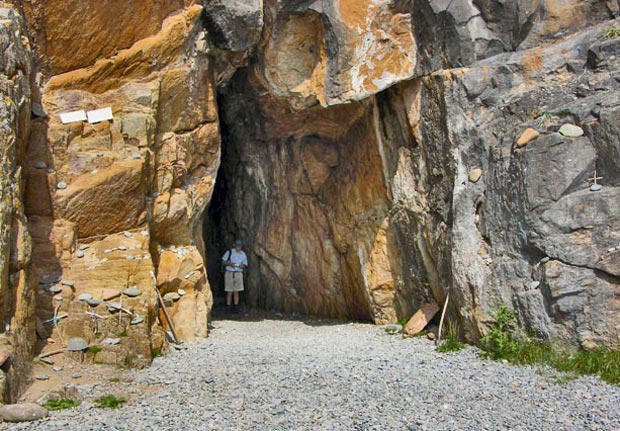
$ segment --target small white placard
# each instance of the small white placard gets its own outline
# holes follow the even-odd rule
[[[65,124],[76,122],[86,121],[87,117],[86,112],[83,110],[78,110],[80,111],[76,111],[61,113],[59,114],[62,123]]]
[[[96,123],[108,120],[112,120],[113,116],[111,107],[104,108],[90,111],[87,112],[88,122],[91,123]]]

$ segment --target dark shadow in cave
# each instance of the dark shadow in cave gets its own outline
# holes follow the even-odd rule
[[[210,204],[205,214],[203,233],[205,244],[205,258],[209,283],[211,288],[214,300],[214,309],[222,308],[225,304],[224,278],[221,269],[221,258],[230,247],[235,238],[235,232],[228,232],[224,219],[226,212],[226,203],[228,188],[228,183],[226,175],[227,150],[230,151],[228,143],[229,135],[225,123],[220,120],[221,136],[221,160]],[[243,294],[240,299],[243,303]]]

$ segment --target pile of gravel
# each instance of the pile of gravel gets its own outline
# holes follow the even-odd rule
[[[422,338],[404,339],[399,335],[388,335],[376,326],[323,320],[283,321],[256,318],[243,321],[218,321],[210,338],[187,344],[187,348],[156,359],[151,369],[129,371],[128,381],[79,387],[86,398],[114,393],[128,397],[127,406],[118,410],[101,410],[87,402],[75,409],[51,413],[50,418],[38,422],[11,426],[11,430],[181,430],[302,430],[603,430],[620,429],[620,389],[591,376],[558,384],[558,373],[481,360],[474,348],[447,354],[436,353],[433,343]]]

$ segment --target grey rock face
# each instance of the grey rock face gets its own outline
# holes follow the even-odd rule
[[[419,49],[416,74],[431,74],[402,83],[345,109],[310,109],[291,115],[250,72],[238,75],[223,96],[223,122],[229,126],[223,167],[230,193],[223,204],[222,230],[236,231],[241,225],[253,261],[261,264],[249,273],[249,285],[261,287],[247,293],[250,302],[262,306],[332,315],[370,318],[383,323],[409,317],[423,301],[441,302],[451,293],[450,315],[457,317],[470,340],[480,336],[490,309],[504,301],[515,308],[521,326],[548,338],[587,348],[613,343],[619,335],[613,316],[620,313],[617,303],[620,258],[614,248],[620,241],[620,103],[620,86],[613,77],[620,68],[620,57],[601,53],[615,53],[617,42],[604,40],[599,27],[580,32],[542,48],[525,49],[558,36],[547,32],[556,25],[567,33],[612,14],[603,1],[574,2],[576,18],[563,13],[551,14],[552,3],[521,1],[511,3],[479,0],[472,2],[421,1],[412,17]],[[394,277],[394,287],[371,287],[374,261],[367,256],[382,229],[387,230],[388,279]],[[305,4],[272,3],[276,15],[307,12]],[[516,148],[516,141],[528,127],[541,134],[526,147]],[[330,21],[331,6],[307,6]],[[595,169],[604,188],[594,193],[589,190]],[[467,177],[475,167],[484,173],[472,184]],[[567,123],[580,127],[567,132]],[[290,232],[279,227],[295,226]]]
[[[208,30],[208,36],[213,44],[220,49],[235,52],[242,52],[253,49],[260,39],[263,23],[262,1],[258,0],[216,0],[205,3],[205,14],[206,26]]]
[[[0,10],[0,104],[0,291],[0,319],[4,328],[12,330],[3,330],[0,336],[0,345],[5,346],[12,359],[10,367],[0,371],[0,403],[15,399],[30,376],[32,344],[36,337],[35,331],[34,304],[37,277],[29,273],[31,254],[31,240],[24,211],[23,197],[26,172],[30,170],[39,158],[27,160],[25,156],[28,143],[32,105],[33,59],[25,24],[15,9],[4,3]],[[38,175],[46,175],[41,169]]]

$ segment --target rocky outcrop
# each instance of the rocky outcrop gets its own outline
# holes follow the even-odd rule
[[[35,337],[33,317],[35,312],[34,295],[34,284],[30,275],[31,241],[24,212],[24,173],[22,166],[24,161],[30,125],[33,69],[30,43],[19,15],[11,7],[1,7],[0,12],[0,51],[4,53],[0,60],[0,283],[0,401],[15,397],[29,376],[30,358],[34,347],[32,341]]]
[[[555,1],[432,0],[246,1],[152,1],[123,5],[43,1],[14,3],[27,19],[31,40],[24,36],[19,17],[8,11],[4,31],[4,119],[2,197],[0,244],[0,311],[24,330],[3,333],[16,356],[29,357],[34,323],[43,349],[49,338],[61,343],[76,336],[97,347],[103,338],[122,338],[85,356],[90,360],[136,366],[149,364],[152,354],[166,348],[164,331],[169,329],[158,303],[156,288],[181,339],[206,336],[212,300],[210,282],[218,283],[219,258],[234,236],[245,239],[250,259],[246,296],[252,306],[387,323],[410,317],[422,304],[442,305],[450,294],[450,317],[472,341],[485,331],[489,309],[505,301],[513,306],[524,329],[571,346],[590,348],[617,342],[620,227],[617,208],[620,174],[617,114],[619,42],[611,20],[620,11],[617,0]],[[60,113],[111,107],[112,120],[62,123]],[[36,48],[41,96],[30,90],[31,41]],[[589,178],[602,177],[602,190],[590,191]]]
[[[37,0],[33,1],[13,0],[28,21],[33,42],[37,49],[43,71],[51,76],[89,66],[99,59],[112,57],[122,50],[128,48],[138,41],[159,32],[162,22],[168,15],[194,3],[188,0],[164,0],[128,3],[119,0],[104,5],[81,1]]]
[[[206,53],[200,6],[193,6],[164,20],[159,31],[108,58],[98,60],[89,67],[53,76],[43,88],[42,104],[48,116],[34,120],[29,147],[27,213],[34,242],[34,275],[40,280],[51,280],[50,286],[39,291],[37,301],[39,336],[44,340],[51,337],[60,341],[78,336],[101,350],[87,358],[100,362],[142,367],[150,362],[151,354],[166,348],[162,327],[167,327],[154,289],[159,285],[162,294],[182,288],[184,293],[168,311],[180,337],[187,339],[206,335],[211,296],[203,263],[202,214],[209,201],[219,163],[219,130],[212,71]],[[94,109],[111,107],[113,119],[92,124],[85,121],[62,124],[59,113]],[[98,345],[102,339],[122,336],[120,345]],[[87,296],[103,302],[99,305],[87,304]],[[138,289],[138,296],[122,293],[129,288]],[[54,324],[53,318],[64,314],[68,316]],[[55,292],[53,283],[59,283],[61,291]],[[127,311],[116,312],[119,304]]]
[[[503,301],[513,305],[525,329],[572,346],[594,347],[616,342],[618,280],[615,267],[619,230],[616,207],[617,140],[611,124],[617,93],[615,54],[616,39],[606,40],[601,32],[603,25],[574,33],[616,13],[613,2],[592,1],[575,4],[574,13],[553,2],[514,2],[514,6],[500,8],[496,2],[416,2],[416,9],[386,1],[353,7],[364,23],[407,21],[397,41],[387,33],[383,39],[358,28],[371,66],[374,60],[370,52],[381,52],[387,63],[359,69],[364,80],[354,81],[346,68],[328,67],[340,61],[355,70],[356,62],[345,33],[325,28],[351,27],[352,12],[335,14],[332,9],[345,7],[345,1],[321,8],[315,3],[292,7],[271,1],[266,14],[267,30],[258,46],[257,62],[238,74],[222,94],[225,198],[215,197],[219,209],[214,218],[228,234],[224,244],[237,232],[249,240],[254,271],[250,271],[248,299],[257,306],[351,318],[369,318],[380,324],[406,318],[428,301],[440,304],[451,294],[451,318],[457,319],[468,338],[476,339],[484,330],[489,309]],[[384,86],[356,87],[353,82],[378,82],[378,73],[403,66]],[[563,123],[580,124],[586,131],[583,137],[566,137],[557,132]],[[595,193],[588,190],[594,170],[606,180],[604,190]],[[517,147],[516,142],[529,127],[541,135]],[[339,47],[337,54],[320,44]],[[334,93],[331,83],[341,84]]]

